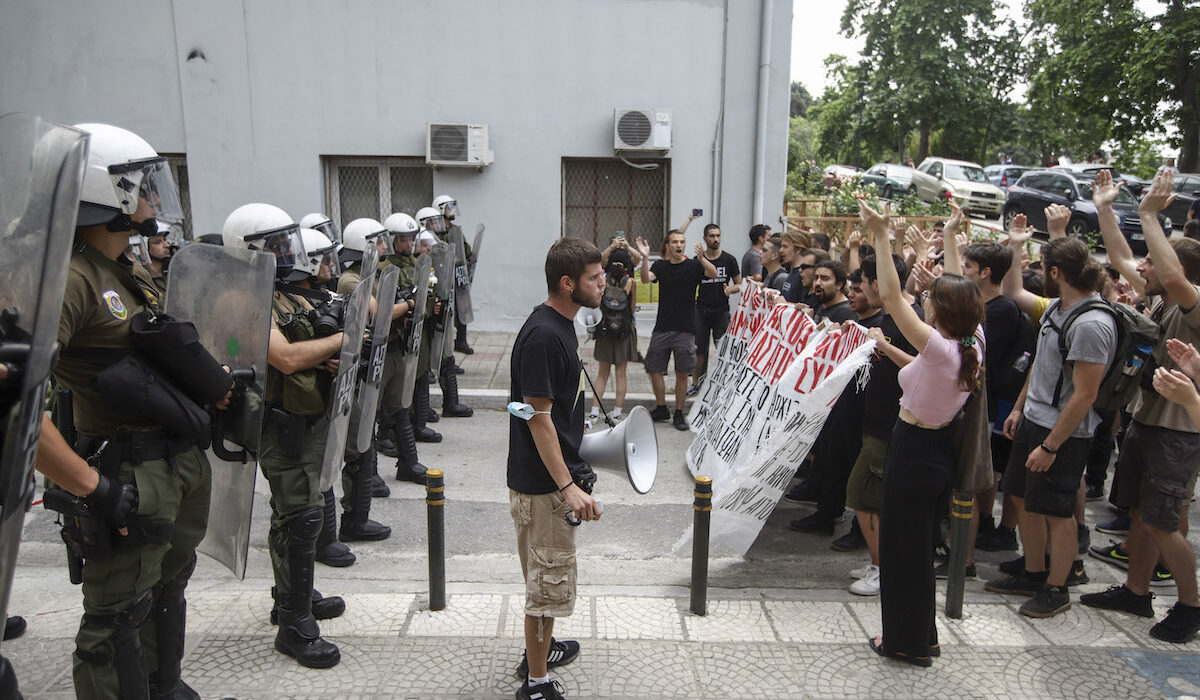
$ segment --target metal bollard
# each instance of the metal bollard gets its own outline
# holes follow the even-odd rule
[[[430,589],[429,598],[429,609],[433,611],[444,610],[446,605],[445,580],[445,535],[444,510],[445,502],[444,472],[440,469],[429,469],[426,473],[426,497],[427,511]]]
[[[706,615],[707,609],[708,562],[709,554],[710,528],[712,505],[712,477],[700,475],[695,477],[693,543],[691,585],[691,613],[701,616]]]
[[[974,499],[972,495],[955,490],[951,497],[950,553],[946,594],[945,612],[951,619],[961,619],[964,594],[967,553],[969,545],[970,528],[973,515]]]

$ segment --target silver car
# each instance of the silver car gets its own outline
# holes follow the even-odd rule
[[[974,163],[937,157],[931,157],[925,159],[912,174],[912,182],[918,196],[928,202],[949,198],[970,214],[980,214],[996,217],[1001,215],[1005,194],[989,180],[982,167]]]

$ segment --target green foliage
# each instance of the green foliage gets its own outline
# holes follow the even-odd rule
[[[801,163],[814,161],[818,156],[817,133],[816,125],[803,117],[795,116],[790,119],[789,132],[788,167],[789,172],[799,167]]]
[[[800,117],[806,117],[808,109],[813,105],[814,101],[813,97],[802,83],[794,80],[791,84],[789,117],[793,118]]]
[[[817,163],[811,160],[807,160],[799,163],[788,172],[786,198],[789,200],[804,199],[824,196],[825,192],[822,169]]]
[[[1138,135],[1128,141],[1117,146],[1110,161],[1121,173],[1129,173],[1148,180],[1152,180],[1158,168],[1163,163],[1162,154],[1166,149],[1163,139],[1148,135]]]

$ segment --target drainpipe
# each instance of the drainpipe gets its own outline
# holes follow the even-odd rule
[[[721,200],[721,184],[723,129],[724,111],[726,92],[726,83],[728,40],[728,0],[725,0],[723,12],[722,52],[720,82],[720,98],[718,119],[715,129],[712,150],[712,192],[710,220],[714,222],[720,222]]]
[[[757,128],[755,150],[755,164],[752,225],[762,223],[764,206],[764,196],[766,171],[767,129],[769,92],[769,83],[771,67],[771,42],[773,7],[773,0],[762,0],[762,11],[760,37],[760,54],[757,110]]]

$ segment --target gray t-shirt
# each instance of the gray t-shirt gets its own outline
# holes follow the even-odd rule
[[[1025,418],[1042,427],[1053,429],[1063,408],[1074,393],[1072,364],[1063,362],[1056,326],[1061,326],[1072,309],[1062,310],[1057,302],[1043,318],[1039,331],[1036,357],[1031,372],[1029,388],[1023,414]],[[1116,352],[1117,332],[1114,320],[1108,312],[1099,309],[1086,312],[1075,320],[1066,332],[1067,358],[1069,362],[1080,361],[1108,365]],[[1094,410],[1090,410],[1070,437],[1091,437],[1101,420]],[[1062,386],[1057,406],[1053,402],[1054,390],[1061,375]],[[1055,326],[1045,322],[1048,317]]]
[[[762,274],[761,256],[761,252],[754,248],[750,248],[743,256],[740,267],[740,272],[744,277],[749,278],[756,274]]]

